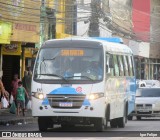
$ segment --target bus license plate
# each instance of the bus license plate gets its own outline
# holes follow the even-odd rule
[[[72,102],[60,102],[59,105],[61,107],[72,107]]]

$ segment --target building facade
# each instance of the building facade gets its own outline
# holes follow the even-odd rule
[[[40,29],[40,3],[39,1],[27,0],[11,0],[5,1],[7,0],[1,0],[0,5],[0,37],[0,59],[1,57],[0,65],[0,69],[3,82],[6,88],[6,90],[10,91],[10,84],[14,74],[18,74],[20,79],[23,77],[24,70],[31,68],[32,58],[35,50],[35,43],[39,43]]]
[[[160,24],[158,16],[158,13],[160,13],[159,6],[160,8],[160,1],[156,0],[144,0],[138,1],[140,0],[132,0],[132,13],[133,31],[136,36],[135,40],[138,40],[134,47],[133,46],[133,41],[130,41],[130,47],[135,51],[137,47],[138,51],[134,53],[135,57],[135,61],[137,69],[137,78],[140,79],[157,79],[160,75],[160,43],[159,39],[160,35],[160,30],[159,28]]]

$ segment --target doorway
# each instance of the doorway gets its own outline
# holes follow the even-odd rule
[[[11,91],[11,82],[13,78],[14,74],[16,74],[20,75],[20,56],[7,55],[3,55],[3,62],[2,66],[3,72],[3,76],[2,80],[6,90],[10,93]]]

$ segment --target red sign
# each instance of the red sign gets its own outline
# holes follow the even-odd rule
[[[150,10],[151,12],[150,8],[151,2],[150,0],[133,0],[132,3],[132,17],[133,27],[133,31],[136,35],[138,40],[139,39],[144,41],[148,41],[150,37]]]
[[[15,29],[18,30],[32,31],[36,31],[36,25],[23,24],[19,23],[15,23]]]
[[[79,94],[80,93],[82,92],[82,87],[77,87],[76,90]]]

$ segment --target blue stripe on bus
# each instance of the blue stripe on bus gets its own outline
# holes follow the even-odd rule
[[[42,103],[42,105],[49,105],[49,102],[47,98],[45,98]]]
[[[49,93],[50,94],[79,94],[74,88],[68,87],[62,87],[57,89],[56,89]],[[80,92],[80,94],[81,94],[81,93]]]
[[[71,87],[60,87],[62,88],[58,88],[50,92],[49,94],[74,94],[72,95],[77,94],[82,94],[82,93],[75,91],[77,90]],[[45,98],[42,103],[42,105],[49,105],[49,102],[47,98]],[[90,105],[90,103],[88,99],[85,99],[82,105]]]
[[[119,43],[123,44],[123,42],[122,38],[118,38],[114,37],[116,38],[112,37],[111,38],[103,37],[91,37],[94,39],[106,41],[108,42]]]

